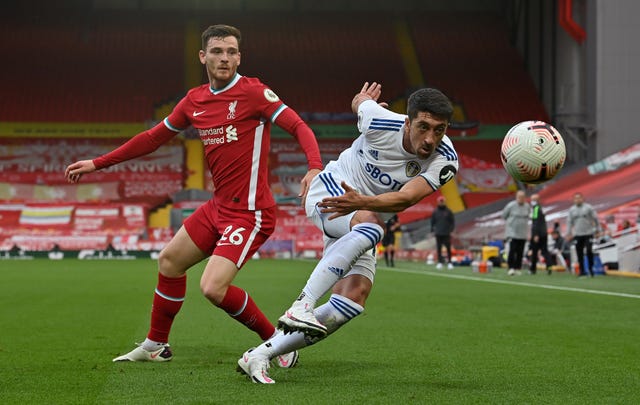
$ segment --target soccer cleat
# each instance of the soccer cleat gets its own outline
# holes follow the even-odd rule
[[[440,263],[437,263],[436,268],[437,269],[442,269],[443,266],[442,263],[438,262]]]
[[[515,269],[509,269],[507,273],[508,275],[512,276],[516,274]]]
[[[281,368],[290,368],[294,367],[297,363],[299,358],[299,352],[294,350],[294,351],[274,357],[271,361],[275,364]]]
[[[286,333],[301,332],[310,337],[324,337],[327,333],[326,327],[319,322],[314,315],[312,308],[300,301],[295,301],[291,307],[278,319],[278,328],[282,330]]]
[[[238,361],[237,371],[247,376],[252,382],[262,384],[273,384],[276,382],[268,376],[268,372],[270,364],[269,359],[265,356],[261,356],[256,354],[252,354],[252,349],[248,349]]]
[[[449,270],[453,270],[454,268],[453,264],[452,263],[448,263],[447,267]]]
[[[163,362],[170,361],[173,357],[169,344],[164,344],[158,349],[154,351],[148,351],[143,348],[140,344],[136,343],[138,345],[135,349],[124,355],[122,355],[113,359],[113,362],[127,361],[136,362],[148,361],[155,362]]]

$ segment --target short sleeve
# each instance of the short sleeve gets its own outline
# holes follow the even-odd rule
[[[397,131],[401,129],[405,122],[405,116],[391,111],[378,105],[374,100],[366,100],[359,105],[358,110],[358,129],[361,134],[374,136],[378,133],[392,131]]]
[[[189,127],[191,123],[189,116],[185,111],[188,110],[184,107],[189,104],[188,96],[186,96],[180,100],[169,115],[164,119],[164,123],[170,130],[178,132],[183,130]]]

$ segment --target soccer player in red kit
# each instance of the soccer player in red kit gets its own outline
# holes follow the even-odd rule
[[[205,297],[265,340],[274,335],[275,329],[246,291],[232,284],[237,272],[273,232],[275,225],[275,201],[269,188],[267,159],[270,147],[270,126],[273,122],[295,137],[306,155],[309,170],[301,181],[300,197],[305,198],[309,183],[322,167],[318,146],[313,133],[296,112],[286,106],[272,90],[255,78],[244,77],[237,72],[241,57],[239,49],[242,34],[234,26],[216,25],[208,28],[202,33],[202,48],[199,52],[199,60],[205,67],[210,83],[191,89],[162,123],[133,137],[117,149],[95,159],[75,162],[67,167],[65,175],[69,182],[77,183],[82,175],[150,153],[191,125],[198,130],[212,177],[214,188],[213,197],[189,216],[173,238],[161,252],[158,260],[159,278],[153,301],[150,330],[145,341],[129,353],[116,357],[113,361],[169,361],[172,357],[168,336],[175,316],[180,310],[186,292],[186,271],[200,261],[209,258],[200,281],[200,288]],[[297,352],[277,359],[281,366],[293,366],[297,359]]]

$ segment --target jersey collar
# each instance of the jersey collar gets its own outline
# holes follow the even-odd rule
[[[231,88],[239,81],[242,76],[237,71],[233,78],[227,85],[220,89],[215,89],[210,85],[209,89],[212,94],[216,95],[221,93]]]

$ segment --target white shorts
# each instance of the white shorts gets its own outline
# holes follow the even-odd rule
[[[350,224],[355,212],[330,220],[328,219],[331,213],[323,214],[317,205],[323,198],[339,196],[345,193],[341,186],[343,179],[339,172],[325,170],[315,176],[310,185],[305,204],[305,210],[307,217],[324,233],[324,252],[339,238],[352,231]],[[376,262],[375,251],[371,249],[358,258],[350,270],[344,277],[356,274],[359,274],[367,278],[373,283],[376,269]],[[350,186],[354,186],[347,181]]]

